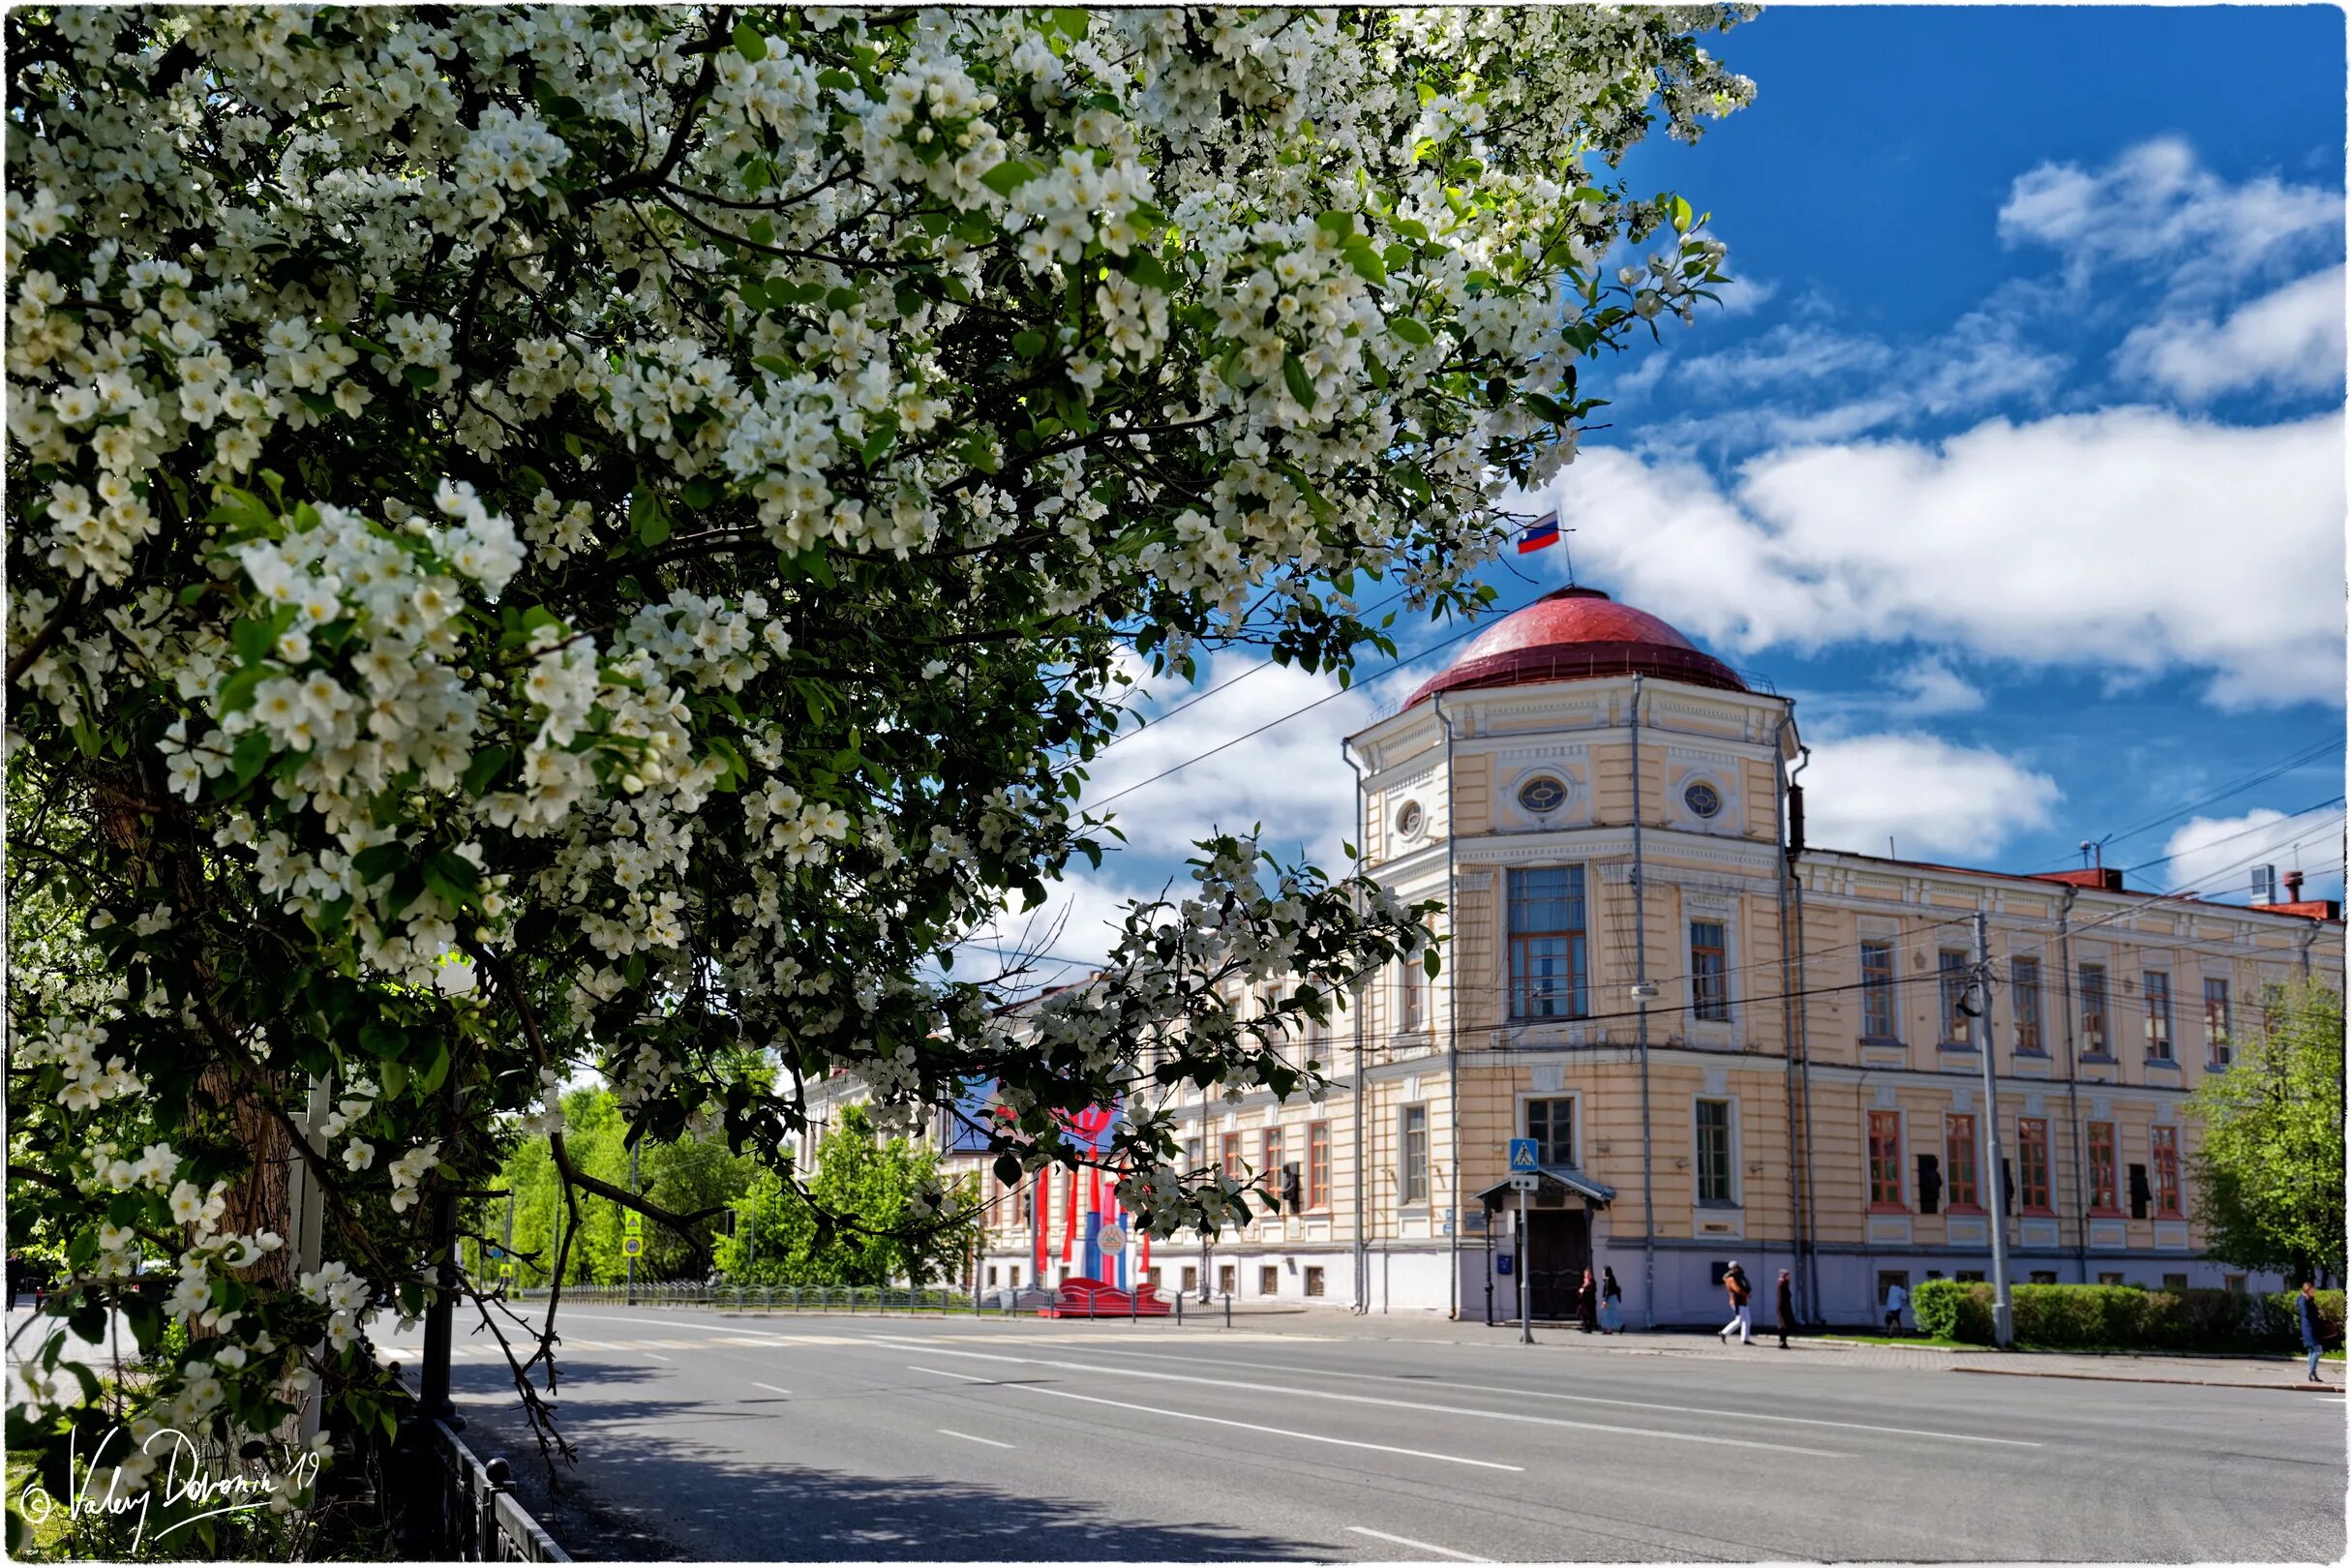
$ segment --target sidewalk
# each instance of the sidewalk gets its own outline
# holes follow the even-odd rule
[[[2246,1356],[2106,1355],[1880,1344],[1793,1336],[1787,1353],[1839,1357],[1846,1365],[1967,1373],[2272,1389],[2342,1395],[2343,1363],[2323,1364],[2321,1386],[2306,1383],[2302,1355]],[[1358,1339],[1469,1344],[1516,1344],[1520,1331],[1515,1321],[1488,1328],[1480,1317],[1455,1321],[1428,1312],[1354,1314],[1343,1310],[1234,1311],[1232,1327],[1259,1333],[1341,1340]],[[1670,1328],[1607,1336],[1583,1334],[1572,1326],[1537,1324],[1532,1333],[1537,1345],[1584,1353],[1722,1359],[1779,1355],[1776,1333],[1759,1327],[1753,1347],[1723,1342],[1703,1330]],[[1224,1320],[1220,1307],[1207,1313],[1188,1311],[1183,1332],[1219,1332]]]

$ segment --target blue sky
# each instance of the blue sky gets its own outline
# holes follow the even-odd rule
[[[1586,371],[1584,385],[1616,404],[1551,493],[1574,531],[1567,543],[1492,572],[1507,608],[1557,586],[1571,551],[1579,579],[1661,615],[1713,651],[1791,695],[1816,760],[1805,780],[1816,843],[2025,870],[2079,864],[2078,845],[2169,815],[2276,763],[2274,778],[2113,842],[2106,863],[2143,867],[2132,886],[2246,895],[2243,859],[2273,844],[2331,896],[2343,881],[2340,808],[2268,823],[2343,794],[2344,14],[2329,9],[1789,8],[1719,36],[1714,51],[1759,83],[1758,101],[1689,147],[1655,139],[1626,166],[1636,191],[1676,190],[1712,217],[1739,285],[1695,324]],[[1337,739],[1393,705],[1451,654],[1439,653],[1344,699],[1325,680],[1223,656],[1203,681],[1247,680],[1113,749],[1097,769],[1096,799],[1184,763],[1115,804],[1136,845],[1055,903],[1061,953],[1099,954],[1100,920],[1120,896],[1157,891],[1193,831],[1264,822],[1268,840],[1336,859],[1353,791]],[[1192,763],[1212,747],[1268,722],[1266,734]]]

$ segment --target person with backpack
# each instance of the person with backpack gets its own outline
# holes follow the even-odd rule
[[[2301,1285],[2297,1306],[2299,1324],[2304,1346],[2307,1354],[2306,1381],[2314,1384],[2322,1382],[2318,1370],[2325,1346],[2325,1335],[2323,1321],[2320,1315],[2313,1282],[2306,1278]]]
[[[1753,1343],[1750,1311],[1751,1286],[1743,1271],[1733,1260],[1728,1266],[1723,1277],[1727,1295],[1733,1313],[1731,1321],[1718,1331],[1718,1341],[1727,1341],[1727,1336],[1734,1328],[1740,1333],[1742,1345]]]

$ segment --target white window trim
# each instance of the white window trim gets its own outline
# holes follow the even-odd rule
[[[1728,1040],[1736,1032],[1739,1001],[1735,980],[1740,960],[1737,923],[1730,902],[1685,898],[1681,921],[1685,967],[1693,962],[1690,926],[1699,921],[1718,922],[1723,928],[1723,999],[1726,1017],[1719,1020],[1701,1019],[1697,1013],[1695,976],[1685,985],[1685,1016],[1692,1031],[1705,1031],[1708,1038]]]
[[[1394,1156],[1391,1161],[1392,1178],[1396,1184],[1397,1207],[1403,1212],[1419,1212],[1428,1209],[1433,1201],[1433,1120],[1426,1101],[1400,1101],[1395,1108],[1393,1123],[1395,1139]],[[1424,1191],[1418,1198],[1409,1196],[1404,1159],[1406,1144],[1406,1114],[1415,1109],[1422,1111],[1423,1161],[1422,1180]]]
[[[1691,1096],[1688,1119],[1691,1158],[1691,1202],[1693,1207],[1715,1211],[1742,1211],[1744,1202],[1742,1116],[1741,1097],[1734,1093],[1713,1094],[1699,1093]],[[1698,1131],[1697,1107],[1701,1101],[1727,1102],[1730,1108],[1730,1162],[1731,1197],[1728,1203],[1704,1200],[1699,1197]]]
[[[1571,1103],[1569,1122],[1573,1160],[1566,1168],[1581,1170],[1584,1167],[1582,1158],[1586,1149],[1584,1138],[1584,1101],[1581,1091],[1565,1087],[1556,1091],[1519,1090],[1514,1095],[1513,1121],[1516,1136],[1532,1136],[1528,1108],[1531,1101],[1567,1099]]]

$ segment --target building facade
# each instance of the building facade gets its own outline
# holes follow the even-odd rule
[[[1402,896],[1442,900],[1443,970],[1432,981],[1415,966],[1367,986],[1325,1038],[1299,1042],[1331,1075],[1320,1101],[1178,1099],[1189,1163],[1264,1180],[1282,1209],[1222,1237],[1181,1236],[1125,1266],[1165,1289],[1394,1312],[1514,1317],[1522,1278],[1537,1316],[1564,1315],[1584,1268],[1614,1270],[1630,1322],[1706,1323],[1722,1316],[1721,1270],[1734,1258],[1760,1282],[1791,1269],[1804,1316],[1833,1322],[1868,1321],[1887,1282],[1984,1274],[1993,1223],[2004,1224],[2015,1282],[2218,1285],[2236,1282],[2198,1255],[2188,1171],[2196,1135],[2180,1101],[2208,1073],[2228,1070],[2233,1034],[2254,1028],[2270,987],[2307,976],[2340,986],[2345,950],[2339,906],[2306,901],[2242,907],[2127,889],[2113,871],[2016,874],[1879,858],[1804,842],[1800,739],[1790,702],[1710,657],[1664,622],[1590,588],[1566,588],[1496,622],[1402,707],[1348,739],[1366,868]],[[1068,1191],[981,1177],[990,1216],[974,1286],[1049,1285],[1083,1270],[1061,1259]],[[1966,1009],[1977,914],[1989,930],[1991,1098]],[[1511,1138],[1533,1138],[1542,1170],[1520,1235],[1506,1155]],[[1985,1133],[1997,1129],[2008,1212],[1990,1215]]]

